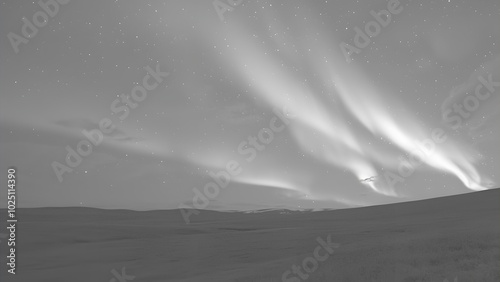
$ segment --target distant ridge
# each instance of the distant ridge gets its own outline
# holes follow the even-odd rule
[[[316,214],[320,216],[328,216],[334,218],[338,218],[346,215],[350,217],[393,217],[396,212],[398,216],[428,213],[444,214],[448,213],[466,213],[472,210],[476,211],[482,209],[500,208],[500,189],[496,188],[483,191],[473,192],[456,195],[397,203],[362,207],[339,209],[321,209],[317,210],[309,209],[293,210],[281,208],[272,208],[242,211],[227,211],[199,210],[199,214],[191,216],[192,222],[200,222],[218,220],[231,220],[243,216],[243,218],[284,216],[293,215],[298,218],[304,216]],[[18,208],[18,217],[20,221],[65,221],[69,215],[75,219],[91,222],[96,222],[108,220],[143,220],[147,218],[161,218],[173,224],[185,224],[179,209],[140,211],[121,209],[105,209],[86,207],[43,207],[39,208]],[[0,220],[6,220],[6,209],[0,209]]]

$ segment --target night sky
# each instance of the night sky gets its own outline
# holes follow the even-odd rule
[[[0,10],[0,167],[1,194],[6,195],[7,167],[17,166],[19,207],[75,206],[148,210],[193,207],[193,197],[214,179],[209,174],[230,175],[230,182],[211,197],[207,209],[241,210],[269,208],[346,208],[430,198],[496,188],[500,180],[499,170],[500,16],[500,2],[496,0],[480,1],[380,1],[225,1],[197,0],[157,1],[50,1],[50,15],[35,1],[3,1]],[[78,149],[85,154],[80,161],[65,156]],[[389,17],[371,11],[392,10]]]

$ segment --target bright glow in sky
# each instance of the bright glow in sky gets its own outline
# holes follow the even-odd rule
[[[209,209],[300,208],[334,208],[364,206],[434,197],[499,187],[499,92],[500,70],[498,1],[429,1],[425,3],[401,1],[401,8],[369,43],[350,55],[352,62],[348,62],[341,48],[342,42],[356,47],[356,26],[365,31],[365,24],[375,19],[369,11],[387,9],[387,1],[246,1],[223,14],[223,23],[211,1],[179,1],[146,3],[117,1],[75,1],[59,6],[59,12],[26,43],[19,43],[17,54],[7,36],[11,32],[22,35],[22,16],[29,17],[42,8],[29,1],[12,1],[2,4],[0,31],[5,40],[0,41],[0,158],[3,173],[10,165],[18,168],[20,206],[85,206],[110,208],[152,209],[177,208],[180,204],[193,205],[194,187],[201,191],[212,179],[209,174],[227,170],[228,163],[236,162],[241,171],[210,202]],[[99,123],[108,118],[114,127],[75,168],[67,165],[67,147],[77,150],[78,142],[89,139],[81,131],[99,129]],[[125,97],[146,83],[150,85],[146,95],[136,92],[136,101]],[[53,165],[54,161],[70,169],[57,177]]]

